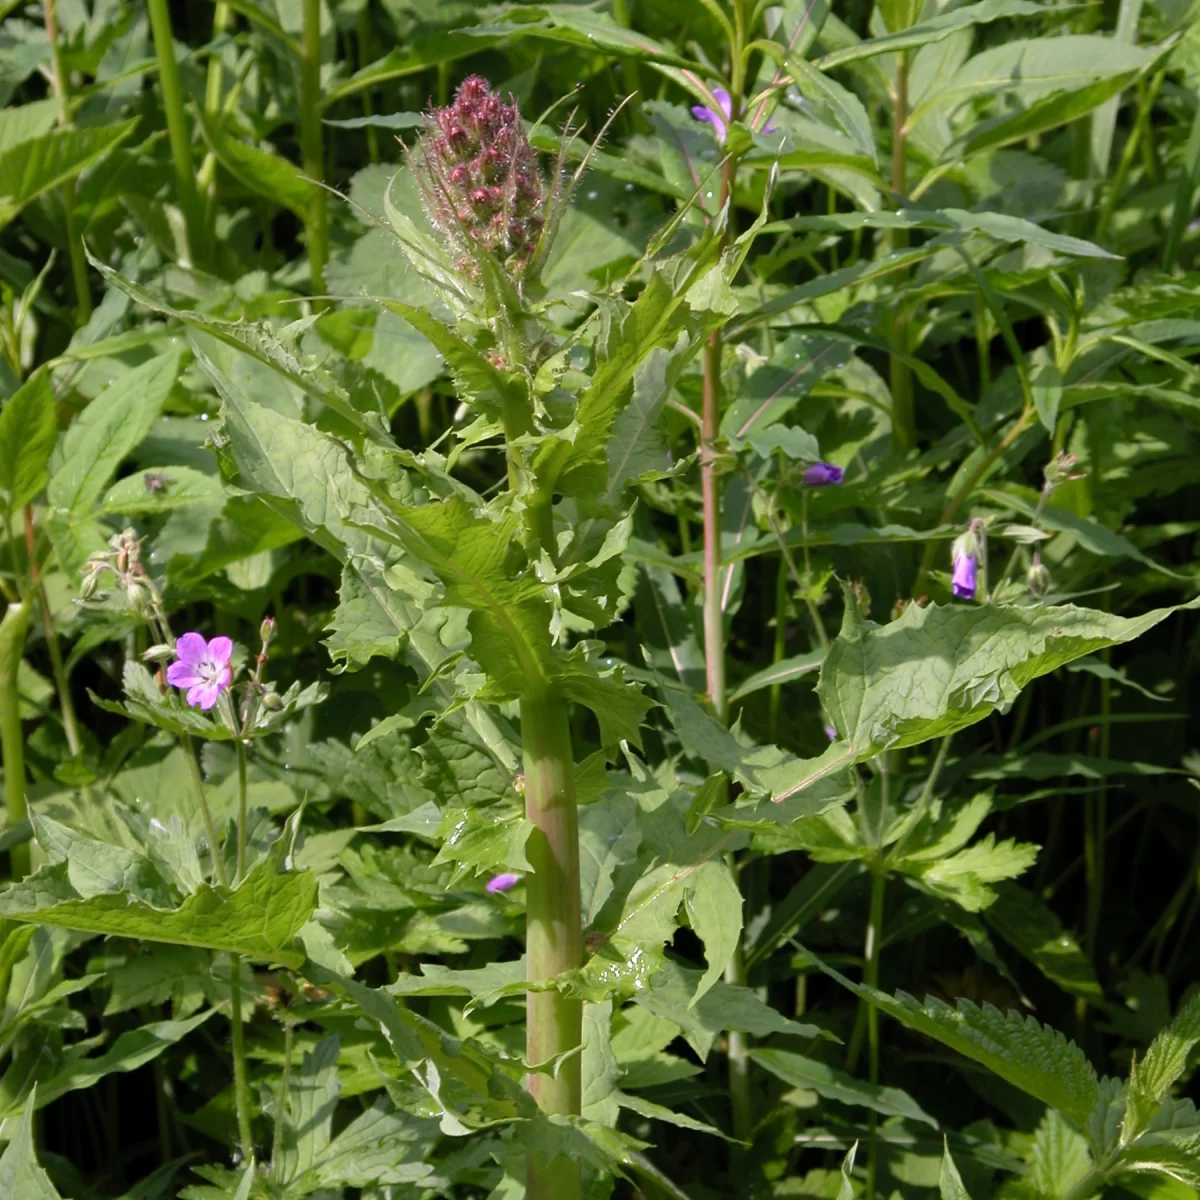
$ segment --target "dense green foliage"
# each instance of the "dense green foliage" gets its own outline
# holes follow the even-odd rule
[[[1200,1044],[1200,764],[1195,735],[1200,446],[1200,227],[1200,30],[1185,0],[1047,6],[1028,0],[850,0],[651,0],[549,5],[443,0],[0,0],[0,734],[7,817],[0,829],[0,1196],[31,1200],[361,1200],[939,1196],[946,1200],[1189,1199],[1200,1193],[1200,1119],[1189,1093]]]

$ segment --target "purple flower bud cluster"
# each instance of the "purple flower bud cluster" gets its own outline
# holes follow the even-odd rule
[[[458,255],[457,268],[478,279],[480,254],[488,254],[502,261],[513,278],[522,277],[536,252],[545,223],[546,187],[535,153],[528,140],[515,102],[505,103],[482,77],[470,76],[461,83],[450,106],[433,109],[410,159],[430,222],[447,239]]]

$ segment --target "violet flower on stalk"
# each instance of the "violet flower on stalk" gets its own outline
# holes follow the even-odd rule
[[[175,649],[179,659],[168,667],[167,682],[173,686],[187,690],[186,697],[188,705],[207,711],[213,708],[221,694],[229,687],[232,677],[230,662],[234,645],[229,637],[219,636],[207,641],[199,632],[187,632],[177,640]]]
[[[802,474],[802,480],[805,485],[811,487],[834,485],[840,484],[844,477],[844,469],[824,461],[818,461],[805,469]]]
[[[732,99],[729,92],[724,87],[716,86],[711,91],[718,104],[719,111],[705,105],[694,105],[691,109],[692,116],[697,120],[714,125],[718,143],[724,146],[726,139],[729,125],[732,120]],[[773,122],[769,118],[762,130],[763,133],[772,133],[777,130]]]

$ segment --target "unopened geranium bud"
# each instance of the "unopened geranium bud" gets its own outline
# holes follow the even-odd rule
[[[1050,572],[1036,555],[1027,573],[1027,584],[1030,592],[1033,597],[1040,600],[1047,594],[1052,581]]]
[[[273,712],[279,711],[282,707],[282,700],[278,693],[273,691],[268,691],[262,697],[261,703],[264,709]]]
[[[1074,470],[1077,460],[1076,455],[1063,452],[1058,452],[1044,469],[1044,491],[1048,494],[1063,483],[1083,478],[1086,472]]]
[[[150,646],[141,656],[144,662],[161,662],[173,659],[176,655],[175,647],[164,642]]]
[[[260,638],[264,649],[269,645],[274,635],[276,628],[276,623],[273,617],[267,616],[262,622],[260,626]]]
[[[459,268],[478,280],[481,256],[490,256],[503,264],[512,278],[521,279],[538,249],[545,226],[548,190],[514,101],[504,102],[480,76],[464,79],[450,105],[432,110],[410,159],[430,223],[445,237],[457,254]]]

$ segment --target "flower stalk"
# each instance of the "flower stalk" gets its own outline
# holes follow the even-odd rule
[[[326,193],[322,185],[324,178],[324,161],[320,85],[321,57],[320,0],[304,0],[300,89],[300,137],[303,172],[314,182],[306,219],[307,244],[311,281],[311,292],[318,307],[324,307],[325,280],[324,272],[328,257],[328,219]]]

